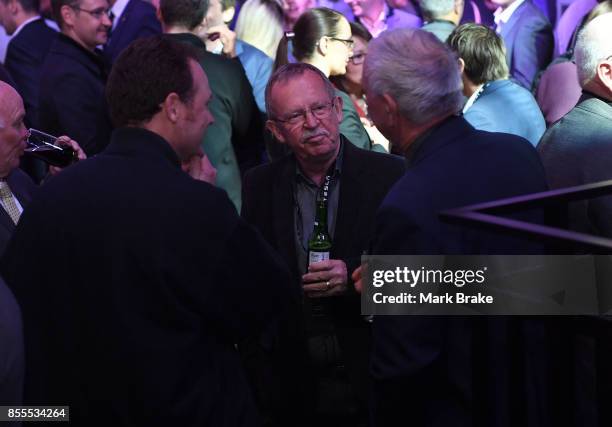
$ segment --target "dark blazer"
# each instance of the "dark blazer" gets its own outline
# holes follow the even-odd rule
[[[112,32],[103,52],[109,63],[113,63],[119,55],[130,43],[139,38],[161,34],[161,24],[157,18],[154,6],[142,0],[130,0],[119,18],[119,21]]]
[[[225,190],[236,207],[240,212],[241,198],[241,173],[261,163],[261,156],[263,152],[263,126],[261,116],[255,102],[251,86],[239,61],[225,58],[207,51],[204,43],[193,34],[168,34],[167,37],[194,46],[200,54],[200,63],[207,76],[213,96],[209,108],[216,122],[207,129],[201,146],[217,170],[217,186]]]
[[[543,116],[535,99],[531,93],[521,86],[509,80],[497,80],[486,83],[481,93],[473,104],[464,114],[464,118],[477,129],[492,132],[499,132],[513,134],[526,139],[535,147],[546,129],[546,125]]]
[[[586,184],[612,179],[612,113],[612,103],[585,92],[576,106],[545,133],[537,148],[542,159],[551,188],[561,188]],[[570,229],[602,236],[612,237],[612,197],[600,197],[587,200],[570,203]]]
[[[389,189],[404,171],[404,162],[397,157],[358,149],[343,137],[343,155],[338,206],[331,258],[345,261],[349,278],[347,295],[328,299],[333,321],[351,380],[360,399],[365,400],[367,375],[368,329],[360,314],[359,297],[355,294],[350,275],[359,264],[362,253],[367,248],[372,235],[374,214]],[[298,267],[295,243],[294,208],[292,183],[295,179],[296,161],[292,154],[279,160],[248,172],[245,177],[242,215],[245,220],[258,228],[269,243],[282,254],[286,263],[292,271],[295,285],[301,288],[301,279]],[[308,382],[314,377],[309,375],[307,367],[300,363],[300,355],[290,355],[291,350],[277,348],[270,351],[274,370],[272,383],[278,384],[279,390],[263,391],[282,396],[280,406],[292,420],[299,419],[296,407],[308,401],[311,390]],[[293,315],[301,316],[301,310]],[[297,397],[301,392],[307,396]]]
[[[289,272],[258,233],[240,218],[224,192],[183,172],[177,155],[163,138],[142,128],[118,128],[109,147],[102,154],[74,165],[49,181],[22,217],[14,239],[4,259],[3,274],[22,308],[26,341],[25,401],[70,404],[71,424],[79,426],[258,426],[258,419],[235,346],[244,335],[258,331],[297,295],[291,294]],[[30,261],[32,238],[39,244],[40,256],[35,264]]]
[[[104,92],[107,75],[107,67],[101,55],[87,50],[65,35],[59,34],[53,44],[43,66],[39,97],[39,119],[41,130],[56,136],[67,135],[78,142],[88,156],[99,153],[108,144],[112,127],[108,115]]]
[[[30,203],[32,195],[37,187],[28,176],[19,169],[16,169],[11,172],[7,178],[7,182],[13,194],[24,209]],[[0,259],[4,253],[8,243],[15,230],[15,225],[6,211],[0,206]]]
[[[0,62],[0,81],[2,81],[8,84],[12,87],[16,89],[16,85],[12,77],[8,72],[4,66]]]
[[[397,419],[409,416],[411,426],[486,426],[543,425],[537,417],[529,423],[522,418],[523,412],[513,413],[514,408],[523,408],[529,416],[538,411],[541,401],[526,384],[537,383],[531,372],[514,371],[530,353],[521,353],[523,347],[510,345],[506,337],[509,331],[523,331],[522,326],[507,325],[504,319],[487,321],[456,317],[396,316],[379,316],[374,319],[372,330],[373,346],[371,370],[374,381],[372,404],[372,426],[397,426]],[[374,243],[372,253],[393,255],[426,254],[467,254],[528,253],[538,251],[538,246],[496,233],[443,223],[437,215],[441,210],[546,190],[544,171],[534,148],[525,140],[516,136],[477,131],[462,118],[452,117],[441,124],[430,133],[416,150],[406,173],[390,191],[377,213]],[[539,213],[528,213],[518,217],[533,222],[542,222]]]
[[[537,73],[542,70],[551,62],[554,46],[554,41],[551,24],[543,13],[529,0],[527,0],[514,11],[508,22],[501,27],[501,35],[506,46],[506,57],[509,68],[510,74],[517,82],[527,89],[531,91]]]
[[[56,31],[47,26],[44,19],[40,18],[28,24],[14,37],[9,42],[6,55],[5,66],[15,81],[18,91],[23,98],[26,111],[26,122],[28,126],[38,128],[38,111],[40,82],[43,63],[57,35]]]

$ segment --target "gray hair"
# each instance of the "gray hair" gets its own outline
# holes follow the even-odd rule
[[[595,77],[598,63],[612,55],[612,13],[606,13],[590,21],[579,34],[574,53],[574,57],[578,72],[579,82],[582,88]]]
[[[401,114],[407,119],[416,124],[423,124],[435,118],[458,112],[461,108],[463,100],[462,83],[457,56],[432,34],[423,30],[405,29],[398,29],[391,31],[387,31],[370,43],[364,67],[364,80],[368,88],[376,95],[390,94],[398,104]]]
[[[455,4],[455,0],[419,0],[419,4],[423,15],[426,20],[432,20],[440,18],[445,16],[452,12]]]
[[[319,77],[323,83],[326,91],[329,96],[330,102],[335,96],[335,89],[333,85],[329,80],[318,68],[306,63],[290,63],[281,67],[272,74],[266,87],[265,94],[265,98],[266,110],[270,118],[272,118],[271,99],[271,93],[274,86],[279,83],[302,77],[307,72],[313,73]]]

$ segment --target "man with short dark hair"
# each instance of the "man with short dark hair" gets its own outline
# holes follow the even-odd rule
[[[455,54],[429,32],[408,29],[388,32],[370,43],[364,67],[364,86],[370,113],[375,125],[406,158],[408,165],[406,173],[392,188],[376,214],[372,255],[522,254],[540,249],[537,245],[498,232],[466,227],[443,221],[439,214],[445,210],[547,190],[544,172],[534,147],[522,138],[512,135],[479,131],[458,115],[462,105],[461,78]],[[372,377],[372,427],[396,427],[398,419],[408,416],[414,426],[468,426],[476,424],[502,427],[512,415],[516,425],[527,425],[526,419],[537,420],[542,404],[534,399],[539,393],[533,352],[517,346],[504,320],[489,323],[487,319],[471,320],[460,317],[416,316],[375,316],[372,329],[372,352],[370,370]],[[520,381],[522,393],[515,402],[512,385],[508,378],[513,375]],[[507,345],[520,355],[518,360],[510,353],[494,356],[498,345]],[[539,213],[528,213],[523,220],[542,223]],[[525,371],[511,371],[516,364],[525,367]],[[477,352],[473,342],[478,342],[485,354]],[[521,414],[515,414],[516,404],[525,409]],[[477,381],[476,376],[493,380]],[[525,330],[519,321],[518,330]]]
[[[508,69],[505,58],[505,48],[502,38],[491,29],[479,24],[468,23],[460,26],[453,31],[447,41],[451,49],[458,54],[462,71],[463,93],[468,99],[463,108],[464,118],[477,129],[492,132],[500,132],[512,134],[526,138],[533,146],[537,145],[546,128],[543,116],[532,94],[524,88],[508,79]]]
[[[78,141],[89,156],[100,152],[108,143],[112,127],[109,120],[103,94],[107,75],[107,66],[97,47],[106,43],[111,23],[108,16],[108,0],[52,0],[53,11],[61,31],[51,48],[43,65],[39,97],[39,121],[41,129],[53,135],[69,135]]]
[[[288,287],[289,274],[260,235],[239,218],[226,194],[208,183],[201,148],[202,135],[213,120],[208,108],[211,92],[195,51],[161,36],[134,41],[119,57],[108,80],[107,93],[111,115],[117,127],[106,151],[87,161],[77,164],[50,181],[25,212],[3,264],[4,276],[22,308],[26,341],[26,367],[25,403],[69,404],[71,425],[92,427],[101,426],[258,426],[258,418],[235,345],[246,334],[255,333],[274,318],[296,294]],[[38,241],[41,256],[31,263],[31,241]]]
[[[26,124],[31,127],[38,127],[38,103],[41,72],[43,63],[57,35],[56,31],[47,26],[44,20],[39,14],[39,0],[0,0],[0,23],[12,37],[8,45],[5,63],[6,68],[14,80],[18,90],[24,100],[26,111]]]
[[[298,309],[279,325],[279,332],[266,340],[279,344],[263,357],[272,365],[271,372],[263,372],[264,378],[270,379],[260,387],[260,398],[274,407],[265,407],[277,426],[312,426],[336,419],[338,425],[363,426],[366,420],[367,383],[368,325],[359,314],[360,300],[353,290],[349,274],[360,262],[360,257],[370,240],[374,214],[389,189],[405,169],[403,163],[398,157],[358,149],[338,131],[342,117],[342,98],[336,96],[334,86],[318,69],[308,64],[298,63],[283,66],[273,74],[266,90],[268,128],[279,142],[288,146],[291,154],[271,163],[252,170],[245,177],[242,216],[261,231],[267,241],[283,254],[287,265],[292,270],[295,287],[304,291],[303,310]],[[327,197],[327,222],[332,243],[329,259],[319,262],[309,262],[309,240],[316,222],[315,211],[321,197]],[[294,322],[304,328],[291,329]]]
[[[170,38],[192,46],[200,52],[200,63],[210,80],[213,93],[210,109],[216,124],[211,127],[204,137],[202,147],[217,170],[217,185],[226,191],[239,211],[241,204],[241,173],[261,163],[261,157],[263,153],[263,132],[261,120],[252,92],[252,88],[240,63],[208,52],[202,39],[206,38],[206,28],[205,21],[209,5],[208,0],[161,0],[159,13],[164,33]]]

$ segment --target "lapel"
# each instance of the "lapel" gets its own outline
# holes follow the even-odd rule
[[[13,233],[15,228],[15,225],[12,220],[8,214],[1,205],[0,207],[0,227],[4,228],[4,229],[8,230],[9,234],[9,235]]]
[[[512,57],[513,47],[521,16],[525,12],[528,7],[529,0],[526,0],[516,9],[508,21],[502,26],[501,31],[501,36],[506,46],[506,55],[508,66],[511,67],[512,63],[511,61]]]
[[[333,246],[332,253],[332,258],[342,258],[344,254],[348,253],[351,246],[352,239],[359,227],[361,215],[365,210],[360,209],[362,199],[365,191],[366,184],[363,180],[366,173],[363,162],[359,160],[359,149],[349,142],[346,138],[343,137],[343,154],[341,174],[341,181],[336,222],[335,232],[332,238]]]
[[[272,206],[274,234],[276,241],[276,245],[295,275],[297,275],[297,257],[295,245],[295,235],[293,190],[292,183],[294,179],[295,171],[295,161],[293,155],[287,157],[279,165],[279,172],[276,180],[273,184]]]
[[[115,27],[115,29],[111,32],[110,39],[108,43],[109,47],[116,45],[120,41],[122,33],[125,33],[125,28],[130,27],[126,23],[134,7],[136,2],[134,0],[130,0],[126,6],[123,12],[119,18],[119,21]]]

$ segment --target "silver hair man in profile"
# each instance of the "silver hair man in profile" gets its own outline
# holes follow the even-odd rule
[[[432,33],[440,40],[444,42],[453,30],[459,23],[463,15],[464,7],[464,0],[420,0],[419,3],[425,24],[422,29]]]
[[[407,171],[387,195],[377,213],[371,253],[391,255],[444,255],[448,254],[533,253],[540,249],[531,243],[496,232],[462,227],[441,221],[439,213],[449,209],[546,190],[545,177],[535,149],[527,140],[513,135],[477,131],[458,113],[462,106],[462,82],[457,57],[432,34],[421,30],[396,30],[382,35],[370,43],[364,69],[365,90],[372,119],[380,131],[392,142],[394,151],[404,155],[408,164]],[[513,360],[503,360],[499,367],[489,344],[493,338],[513,349],[527,350],[530,358],[535,352],[520,347],[521,343],[487,319],[473,321],[432,316],[377,316],[372,325],[372,349],[370,367],[372,382],[371,405],[371,425],[378,427],[394,427],[409,414],[410,423],[420,426],[471,425],[476,418],[489,427],[500,425],[496,414],[510,412],[513,402],[508,401],[510,386],[504,379],[512,377]],[[495,387],[472,381],[472,373],[477,371],[487,375],[502,373]],[[537,212],[521,218],[536,223],[543,223]],[[363,285],[359,268],[353,275],[358,291]],[[520,372],[522,378],[534,378],[538,372]],[[483,354],[474,350],[472,342],[482,343]],[[517,420],[517,425],[525,425],[532,414],[525,414],[525,419]],[[474,396],[487,395],[487,402],[476,401]],[[516,397],[530,405],[530,395]],[[535,366],[530,360],[525,369]]]

